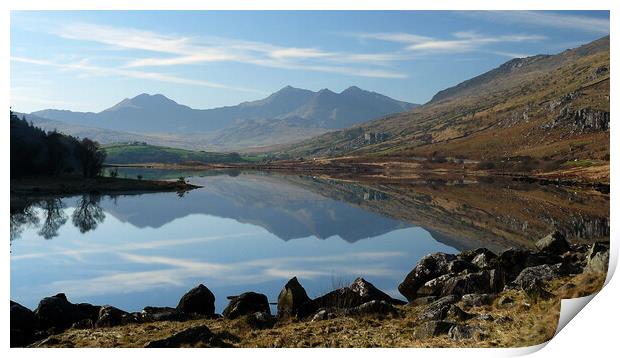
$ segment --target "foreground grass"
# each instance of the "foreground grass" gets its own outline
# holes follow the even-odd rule
[[[540,344],[552,338],[558,324],[561,297],[566,298],[579,297],[591,294],[601,289],[604,282],[604,275],[583,274],[550,282],[547,289],[555,294],[556,298],[544,301],[532,301],[522,291],[510,290],[502,292],[491,305],[472,308],[462,308],[471,313],[491,315],[492,319],[471,318],[467,323],[479,327],[482,331],[471,339],[456,341],[445,335],[423,340],[414,339],[413,332],[419,324],[418,315],[426,307],[398,306],[399,317],[371,315],[361,317],[341,316],[327,320],[313,322],[295,320],[279,322],[271,329],[255,329],[243,318],[232,320],[222,319],[202,319],[183,322],[160,322],[137,324],[115,327],[78,330],[72,329],[52,337],[38,347],[142,347],[150,341],[164,338],[190,327],[206,325],[227,345],[234,347],[519,347]],[[513,301],[509,304],[499,304],[508,298]]]

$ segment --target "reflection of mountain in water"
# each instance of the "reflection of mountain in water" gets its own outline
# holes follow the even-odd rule
[[[104,210],[120,220],[128,222],[137,227],[160,227],[177,218],[193,214],[203,214],[235,219],[240,222],[258,225],[284,240],[313,236],[323,239],[333,236],[338,236],[349,242],[380,235],[409,225],[397,220],[339,201],[325,197],[295,185],[280,178],[266,175],[242,175],[234,178],[225,175],[200,178],[192,181],[205,187],[191,192],[181,199],[171,194],[159,194],[125,197],[118,201],[118,206],[108,200],[102,203]]]
[[[228,218],[262,227],[284,240],[313,236],[323,239],[333,236],[339,236],[349,242],[380,235],[409,226],[420,226],[429,232],[437,241],[461,250],[484,247],[497,251],[510,247],[531,247],[536,240],[555,229],[561,230],[573,241],[607,240],[609,236],[609,196],[594,192],[589,193],[570,191],[558,187],[509,182],[464,184],[457,183],[358,184],[349,182],[301,176],[279,176],[264,174],[244,174],[236,176],[221,175],[193,178],[192,182],[205,186],[180,198],[173,193],[160,193],[101,200],[99,196],[88,195],[75,199],[39,199],[27,205],[13,205],[21,201],[11,199],[11,238],[16,237],[26,225],[40,228],[39,235],[51,239],[68,219],[62,209],[63,205],[76,207],[70,221],[83,232],[95,229],[104,218],[103,211],[135,226],[158,228],[178,218],[193,214],[200,214]],[[42,218],[36,215],[33,206],[43,212]]]

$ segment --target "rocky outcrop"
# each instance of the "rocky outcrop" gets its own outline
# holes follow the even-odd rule
[[[80,306],[72,303],[68,301],[64,293],[59,293],[59,294],[42,299],[34,313],[42,328],[46,329],[53,328],[60,330],[68,329],[74,323],[87,318],[91,318],[88,312],[83,311]]]
[[[229,296],[230,302],[223,312],[223,316],[229,319],[234,319],[246,315],[262,312],[270,315],[269,303],[267,297],[263,294],[252,292],[246,292],[238,296]]]
[[[416,298],[418,289],[427,282],[438,277],[448,273],[448,267],[450,262],[456,259],[455,255],[440,253],[435,253],[424,256],[411,272],[406,277],[404,281],[399,285],[398,289],[401,294],[406,297],[409,302]]]
[[[178,311],[186,313],[194,313],[204,315],[213,315],[215,312],[215,296],[207,287],[202,284],[200,284],[183,295],[177,306]]]
[[[554,124],[563,123],[571,124],[574,129],[582,132],[587,130],[602,131],[608,131],[610,122],[610,112],[587,108],[573,109],[569,107],[565,107],[560,112],[559,116],[555,119]]]
[[[34,341],[35,337],[35,332],[38,327],[38,323],[34,313],[29,309],[13,301],[10,301],[10,347],[18,347],[26,345]]]
[[[384,301],[396,305],[401,305],[406,303],[406,302],[390,297],[389,295],[378,289],[372,284],[361,277],[357,277],[349,287],[353,292],[357,293],[364,302],[377,301]]]
[[[549,253],[553,254],[560,255],[570,250],[570,247],[563,234],[559,231],[555,231],[542,239],[536,242],[536,246],[538,250]]]
[[[119,325],[123,323],[123,319],[128,313],[115,307],[109,305],[105,305],[100,308],[98,320],[94,323],[96,327],[111,327]]]

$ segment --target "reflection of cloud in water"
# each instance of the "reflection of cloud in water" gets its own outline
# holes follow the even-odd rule
[[[148,256],[118,252],[118,256],[126,263],[169,266],[169,269],[157,269],[146,271],[137,271],[125,273],[112,273],[91,278],[56,281],[46,285],[47,290],[72,292],[73,297],[83,297],[95,295],[141,292],[157,288],[172,286],[188,286],[198,279],[205,281],[211,287],[222,287],[232,285],[257,284],[279,279],[285,280],[295,276],[313,279],[320,277],[333,277],[335,272],[346,275],[367,275],[388,277],[399,273],[385,267],[385,258],[405,256],[402,252],[384,252],[360,252],[326,256],[301,256],[281,257],[222,264],[210,262],[173,258],[162,256]],[[367,260],[362,273],[359,269],[359,262],[346,264],[355,259]],[[318,268],[312,264],[323,261],[325,269]],[[305,264],[310,264],[311,268],[305,267]]]
[[[184,239],[160,240],[148,242],[130,243],[115,246],[105,245],[95,245],[87,244],[85,248],[77,249],[66,249],[60,246],[58,251],[49,251],[18,255],[12,255],[10,260],[14,261],[28,259],[41,258],[53,256],[68,256],[82,259],[82,254],[109,253],[116,253],[124,251],[143,250],[154,249],[164,247],[187,245],[225,239],[229,239],[245,237],[253,235],[252,233],[243,233],[239,234],[213,236],[190,238]]]

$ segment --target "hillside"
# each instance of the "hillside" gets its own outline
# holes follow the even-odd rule
[[[344,130],[329,133],[280,149],[277,154],[292,156],[355,156],[375,160],[394,158],[406,160],[416,157],[453,157],[523,166],[541,166],[557,169],[577,160],[581,163],[609,162],[609,36],[556,55],[542,55],[512,60],[491,71],[440,92],[429,102],[408,112],[372,121]]]
[[[135,142],[133,143],[126,143],[106,145],[104,148],[107,154],[106,163],[113,164],[155,163],[176,163],[191,162],[214,163],[231,163],[243,161],[241,157],[238,153],[220,153],[200,151],[194,151],[168,147],[150,145],[143,143]]]
[[[49,120],[61,122],[68,133],[79,132],[92,137],[104,130],[112,131],[119,137],[139,135],[155,138],[155,142],[176,141],[178,147],[208,149],[232,149],[288,143],[308,138],[331,130],[344,128],[386,115],[406,111],[417,105],[395,100],[377,93],[351,87],[339,93],[324,89],[317,92],[287,86],[263,99],[232,106],[201,110],[182,105],[160,94],[143,94],[127,99],[101,112],[77,112],[51,109],[34,112],[29,115]]]

